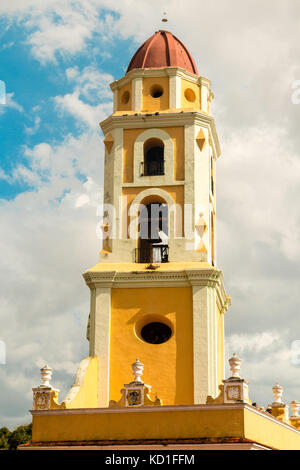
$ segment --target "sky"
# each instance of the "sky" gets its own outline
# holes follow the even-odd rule
[[[300,131],[300,4],[298,0],[222,0],[148,1],[67,0],[1,0],[0,5],[0,242],[1,263],[0,276],[0,346],[6,345],[6,362],[0,365],[0,426],[14,427],[31,421],[32,387],[40,384],[40,368],[47,362],[53,369],[52,385],[59,389],[61,401],[72,384],[78,364],[88,353],[88,343],[85,337],[89,308],[89,291],[80,275],[97,262],[100,243],[96,233],[97,209],[102,197],[103,175],[103,137],[98,124],[112,112],[112,95],[108,84],[122,77],[133,54],[142,42],[159,29],[168,29],[187,46],[196,62],[199,74],[210,79],[215,97],[213,107],[222,153],[217,163],[217,237],[218,267],[223,270],[226,289],[233,303],[225,315],[226,359],[235,351],[242,360],[241,375],[249,381],[250,399],[265,406],[273,401],[272,388],[278,381],[284,388],[284,401],[300,400],[300,323],[298,311],[300,299]],[[166,10],[168,20],[167,26],[160,21]]]

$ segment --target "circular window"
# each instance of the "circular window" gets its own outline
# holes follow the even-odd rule
[[[168,341],[172,334],[172,332],[171,328],[167,325],[163,323],[159,322],[153,322],[146,324],[141,330],[141,338],[146,342],[152,344],[160,344],[165,342]]]
[[[128,91],[125,91],[122,96],[122,100],[121,98],[122,104],[127,104],[129,102],[130,94]]]
[[[192,89],[188,88],[189,89],[186,89],[184,94],[186,99],[190,102],[194,102],[196,100],[196,96],[194,91]]]
[[[150,90],[150,93],[153,98],[158,98],[163,95],[163,90],[162,86],[156,84],[152,86]]]

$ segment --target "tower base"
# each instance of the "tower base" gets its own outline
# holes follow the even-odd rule
[[[250,405],[244,403],[229,404],[195,405],[176,406],[144,407],[112,409],[108,408],[77,409],[35,410],[31,411],[33,418],[33,430],[32,443],[18,448],[23,450],[30,449],[60,449],[113,450],[188,449],[192,450],[259,449],[300,450],[300,432],[292,426],[276,419],[268,413],[261,411]]]

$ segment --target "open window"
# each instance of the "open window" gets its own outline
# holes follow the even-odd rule
[[[150,139],[144,143],[144,157],[142,174],[143,176],[164,175],[164,143],[159,139],[152,138],[154,139]]]
[[[152,202],[152,203],[142,206],[139,219],[139,234],[138,247],[136,250],[136,262],[143,263],[161,263],[168,262],[168,208],[167,204],[159,202]]]

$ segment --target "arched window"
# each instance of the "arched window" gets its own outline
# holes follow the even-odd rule
[[[159,139],[152,138],[145,142],[144,147],[144,169],[143,174],[144,176],[163,175],[164,173],[164,146],[163,142]]]
[[[139,235],[138,246],[136,256],[136,262],[145,263],[162,263],[168,261],[168,208],[167,204],[159,202],[152,202],[142,207],[139,219]]]

